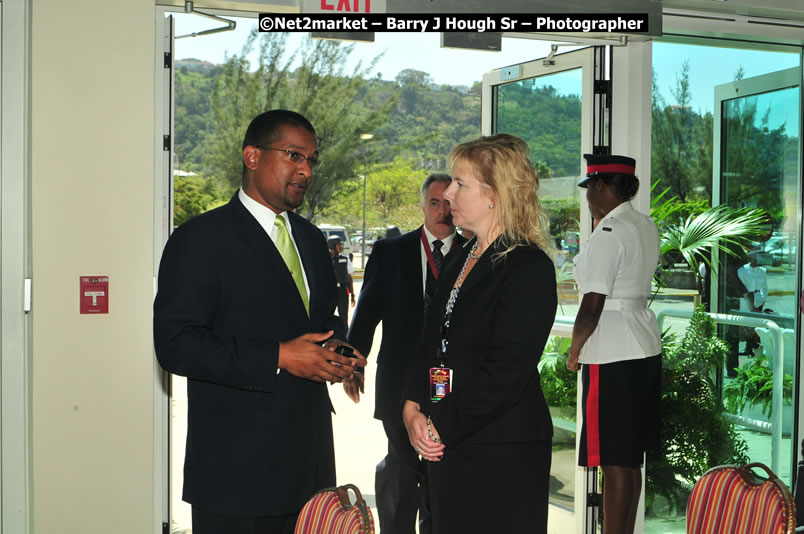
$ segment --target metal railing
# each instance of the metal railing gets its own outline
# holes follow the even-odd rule
[[[717,323],[732,325],[767,328],[774,340],[774,350],[772,366],[773,377],[772,386],[772,414],[769,423],[731,414],[729,419],[733,422],[746,426],[765,429],[766,425],[770,427],[771,441],[771,470],[778,474],[781,453],[783,398],[784,360],[784,351],[782,331],[779,325],[772,320],[755,317],[749,317],[738,315],[711,313],[706,314]],[[660,310],[656,315],[660,330],[663,331],[664,317],[674,317],[686,319],[692,318],[693,312],[688,310],[674,309]]]

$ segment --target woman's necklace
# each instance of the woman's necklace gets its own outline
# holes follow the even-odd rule
[[[475,253],[478,244],[476,240],[476,242],[472,247],[469,252],[469,256],[467,256],[473,260],[479,260],[482,255],[482,253],[477,255]]]
[[[470,257],[473,256],[477,248],[477,241],[475,241],[465,261],[461,270],[456,284],[451,291],[446,306],[444,318],[444,324],[442,328],[442,337],[440,354],[441,360],[441,365],[443,368],[444,359],[447,351],[448,341],[447,334],[449,330],[452,313],[454,306],[461,288]]]
[[[468,264],[470,257],[474,259],[480,258],[474,254],[477,248],[477,242],[475,242],[471,248],[461,270],[456,284],[451,291],[450,294],[447,305],[447,314],[450,314],[459,293]]]

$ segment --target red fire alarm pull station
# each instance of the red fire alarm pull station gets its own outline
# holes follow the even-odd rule
[[[109,276],[80,276],[80,314],[108,314],[108,296]]]

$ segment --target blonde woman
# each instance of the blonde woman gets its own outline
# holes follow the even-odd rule
[[[423,339],[417,350],[418,359],[408,375],[403,414],[412,447],[427,461],[434,534],[478,532],[546,532],[552,428],[550,415],[542,393],[537,366],[553,322],[557,305],[555,271],[548,253],[551,245],[547,220],[538,197],[538,176],[528,157],[528,147],[523,140],[505,133],[461,144],[451,151],[448,162],[453,180],[444,195],[450,202],[454,224],[475,233],[475,238],[451,258],[442,273],[428,313]]]

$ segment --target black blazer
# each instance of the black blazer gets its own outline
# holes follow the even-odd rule
[[[417,361],[408,375],[405,397],[420,403],[423,412],[430,414],[447,448],[458,446],[465,440],[472,443],[513,443],[549,439],[552,435],[552,422],[541,388],[537,366],[554,321],[557,304],[555,269],[549,257],[536,246],[518,246],[495,265],[491,260],[499,244],[495,242],[485,252],[464,281],[455,305],[448,335],[448,347],[445,366],[454,370],[452,393],[437,403],[430,402],[429,369],[438,365],[435,355],[440,343],[444,312],[448,297],[468,254],[468,245],[449,262],[441,277],[429,311],[423,339],[417,350]]]
[[[330,257],[322,232],[293,212],[288,215],[310,288],[310,315],[309,319],[290,273],[269,236],[236,196],[226,205],[196,217],[180,226],[171,236],[162,255],[154,311],[155,355],[165,370],[188,377],[188,427],[183,496],[184,500],[205,510],[229,515],[279,515],[296,513],[315,491],[335,483],[331,419],[332,406],[325,385],[277,371],[278,344],[306,333],[333,330],[342,339],[344,327],[334,313],[336,302],[336,285]]]
[[[383,334],[377,362],[375,402],[375,419],[401,419],[400,406],[406,371],[412,360],[415,347],[421,338],[423,317],[423,294],[421,258],[421,227],[401,236],[376,241],[365,271],[364,279],[358,302],[350,325],[347,341],[367,356],[371,349],[375,330],[379,322],[383,323]],[[457,234],[451,251],[457,251],[466,240]]]

